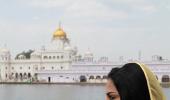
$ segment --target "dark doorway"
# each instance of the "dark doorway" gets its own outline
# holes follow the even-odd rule
[[[15,73],[15,78],[18,79],[18,73]]]
[[[94,79],[94,76],[90,76],[89,79]]]
[[[101,76],[96,76],[96,79],[101,79]]]
[[[23,77],[22,73],[20,73],[20,79],[24,78]]]
[[[86,77],[82,75],[81,77],[80,75],[80,82],[86,82],[87,81]]]
[[[104,74],[103,79],[107,79],[107,75],[106,77]]]
[[[170,82],[170,78],[169,75],[163,75],[162,80],[162,82]]]
[[[29,72],[28,74],[28,78],[31,78],[31,74]]]
[[[51,77],[48,77],[48,81],[50,84],[51,80]]]

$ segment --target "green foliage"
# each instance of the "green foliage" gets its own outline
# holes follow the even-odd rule
[[[35,51],[33,50],[29,49],[31,50],[26,51],[28,52],[23,51],[23,52],[16,55],[15,59],[18,59],[20,55],[23,55],[27,58],[25,59],[30,59],[31,52],[32,53]]]

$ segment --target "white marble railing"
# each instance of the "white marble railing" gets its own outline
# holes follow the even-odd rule
[[[95,75],[95,73],[100,74],[106,74],[110,72],[108,70],[102,71],[104,70],[99,70],[93,71],[87,70],[89,71],[81,70],[64,70],[60,71],[62,70],[58,71],[60,70],[55,71],[51,71],[50,69],[50,71],[46,70],[47,71],[37,71],[34,73],[41,74],[45,73],[43,74],[48,73],[57,73],[58,74],[63,73],[76,74],[81,74],[86,73],[86,74],[90,73],[94,73]]]

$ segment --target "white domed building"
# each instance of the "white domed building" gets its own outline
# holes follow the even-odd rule
[[[6,48],[1,48],[0,51],[0,82],[26,82],[47,83],[71,83],[84,82],[101,83],[106,82],[107,75],[110,70],[114,67],[118,67],[127,62],[110,62],[107,57],[103,57],[98,60],[94,60],[94,55],[89,49],[83,54],[78,53],[78,51],[77,47],[72,47],[66,33],[60,26],[53,34],[51,44],[39,50],[31,50],[17,55],[15,59],[11,58],[10,50]],[[155,71],[156,75],[157,75],[159,80],[170,80],[167,76],[170,76],[170,72],[169,73],[164,73],[163,71],[166,70],[170,70],[170,62],[162,62],[158,61],[160,62],[144,62],[149,65],[152,70]],[[162,79],[164,75],[165,74],[165,78],[167,79]],[[163,70],[157,70],[161,68]],[[159,67],[162,66],[164,67]]]
[[[8,49],[4,48],[0,49],[0,81],[3,82],[38,82],[42,83],[47,82],[51,83],[66,82],[80,82],[82,77],[87,78],[81,80],[88,81],[90,76],[93,77],[97,76],[97,75],[101,74],[101,77],[109,71],[106,70],[105,72],[101,72],[103,68],[102,69],[101,64],[98,69],[100,71],[95,74],[94,73],[96,67],[92,65],[88,65],[93,63],[93,55],[89,50],[83,55],[85,56],[81,56],[81,54],[77,54],[78,52],[77,47],[72,47],[66,33],[60,26],[53,34],[51,44],[39,50],[35,50],[18,54],[16,58],[15,59],[11,59],[10,51]],[[90,70],[91,68],[91,71],[87,71]]]

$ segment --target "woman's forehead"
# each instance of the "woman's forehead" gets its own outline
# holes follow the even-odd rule
[[[106,86],[106,92],[116,92],[117,94],[117,89],[112,80],[108,79]]]

